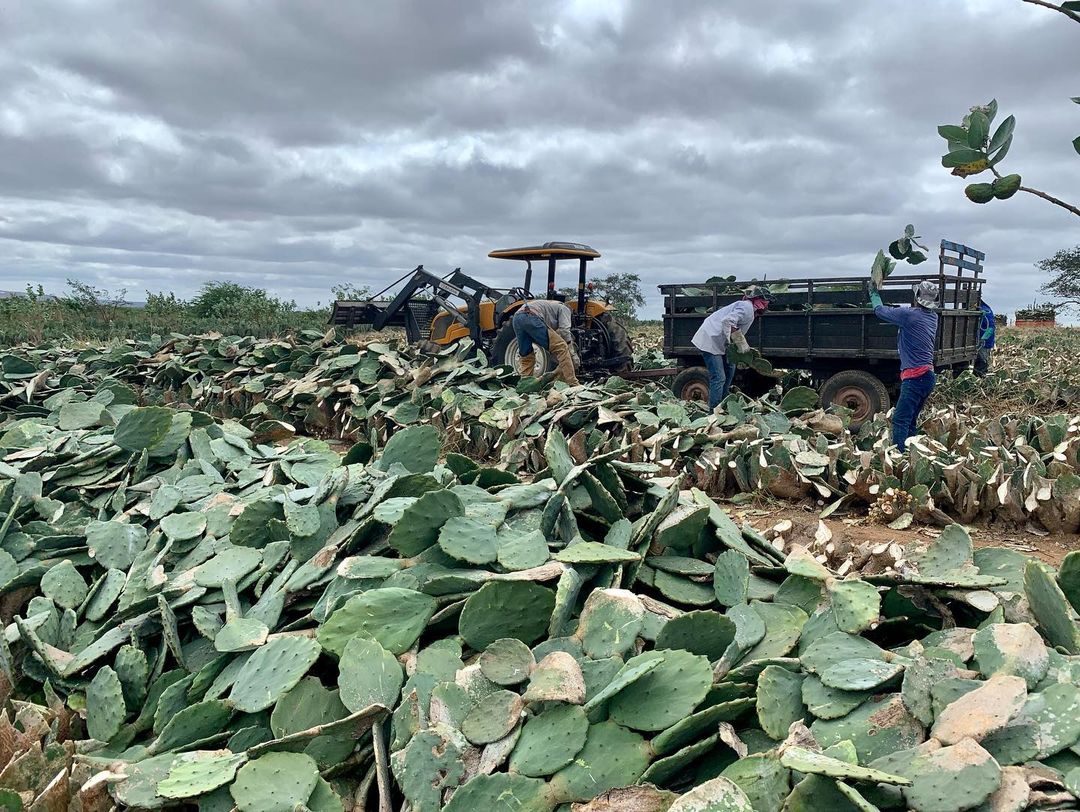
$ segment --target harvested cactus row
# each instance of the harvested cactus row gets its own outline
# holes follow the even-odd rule
[[[725,414],[709,416],[699,404],[682,403],[660,386],[635,387],[615,377],[598,386],[550,388],[456,353],[431,359],[389,344],[346,345],[328,336],[306,336],[303,342],[175,337],[162,344],[132,344],[105,350],[20,352],[1,359],[0,403],[13,417],[3,442],[11,448],[36,444],[41,419],[59,417],[64,428],[108,425],[107,404],[172,402],[242,420],[260,442],[290,437],[299,425],[304,433],[360,439],[370,452],[401,428],[427,422],[439,428],[448,446],[484,463],[525,474],[544,470],[544,439],[554,427],[568,436],[578,459],[619,450],[623,461],[653,464],[658,475],[690,476],[699,488],[714,496],[764,492],[782,499],[873,505],[890,489],[907,493],[911,503],[891,521],[944,524],[950,521],[998,520],[1013,524],[1036,521],[1055,533],[1080,530],[1080,418],[1070,417],[983,416],[971,410],[936,409],[924,421],[925,440],[915,440],[904,457],[884,448],[889,429],[882,417],[851,437],[840,416],[818,411],[816,393],[801,386],[759,401],[729,399]]]
[[[72,426],[71,410],[32,424],[34,443],[6,449],[0,469],[0,599],[11,621],[2,635],[3,701],[14,708],[18,742],[0,772],[9,808],[63,808],[62,787],[80,812],[120,807],[158,808],[188,804],[247,812],[387,807],[429,811],[645,808],[663,811],[898,808],[929,810],[1069,808],[1080,788],[1080,553],[1069,556],[1059,573],[1004,548],[975,550],[959,525],[881,574],[842,578],[799,545],[785,550],[737,524],[704,493],[650,481],[652,466],[624,461],[622,449],[578,459],[561,432],[546,435],[543,471],[526,481],[443,450],[432,426],[399,430],[377,454],[362,445],[341,459],[318,441],[265,445],[247,429],[197,413],[116,402],[104,404],[110,425]]]

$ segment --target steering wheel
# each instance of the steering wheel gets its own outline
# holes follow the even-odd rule
[[[524,301],[536,298],[535,295],[521,287],[516,287],[507,291],[507,296],[512,298],[512,300],[520,300]]]

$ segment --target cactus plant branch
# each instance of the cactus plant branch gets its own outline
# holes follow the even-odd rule
[[[1046,8],[1060,13],[1068,17],[1074,21],[1080,24],[1080,13],[1068,9],[1056,4],[1042,0],[1021,0],[1024,2]]]
[[[389,772],[386,736],[382,722],[375,724],[372,729],[379,801],[378,812],[393,812],[391,797],[391,788]]]
[[[1065,209],[1075,215],[1080,217],[1080,208],[1079,208],[1039,190],[1030,187],[1020,186],[1019,191],[1032,194]]]

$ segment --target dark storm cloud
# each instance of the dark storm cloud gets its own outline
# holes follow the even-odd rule
[[[605,253],[596,270],[636,270],[647,283],[651,313],[656,314],[656,284],[722,273],[773,277],[864,273],[874,253],[910,221],[933,244],[945,236],[988,252],[992,296],[1003,311],[1029,301],[1039,280],[1031,263],[1080,240],[1075,218],[1027,196],[975,207],[937,163],[943,145],[934,128],[995,95],[1020,120],[1009,164],[1032,184],[1075,199],[1080,167],[1068,144],[1080,129],[1080,109],[1068,102],[1080,62],[1079,31],[1063,17],[1013,0],[890,4],[813,0],[768,7],[756,1],[659,3],[631,0],[277,2],[198,0],[136,3],[40,0],[4,9],[0,28],[0,289],[35,281],[57,291],[68,277],[135,291],[170,289],[187,296],[208,279],[233,278],[303,302],[326,301],[330,285],[345,280],[380,285],[421,262],[436,271],[461,266],[496,283],[511,284],[519,269],[484,257],[490,248],[560,238],[592,242]]]

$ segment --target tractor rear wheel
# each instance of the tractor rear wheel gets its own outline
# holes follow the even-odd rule
[[[492,346],[489,362],[494,365],[505,365],[511,367],[515,372],[520,373],[520,350],[511,321],[507,321],[499,331]],[[544,349],[533,344],[536,357],[534,376],[539,377],[556,369],[553,357]]]
[[[629,333],[625,325],[611,312],[606,312],[595,317],[607,332],[609,339],[609,347],[612,353],[612,357],[623,357],[627,359],[624,363],[611,369],[612,374],[618,375],[631,370],[633,365],[633,348]]]

